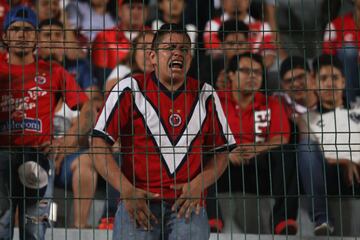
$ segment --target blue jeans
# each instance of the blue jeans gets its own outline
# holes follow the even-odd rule
[[[318,144],[312,140],[308,139],[299,142],[298,149],[299,169],[301,181],[306,195],[312,197],[308,205],[309,216],[317,225],[326,222],[330,221],[329,216],[328,203],[326,197],[326,181],[325,174],[326,163],[322,153]]]
[[[360,97],[360,91],[359,86],[360,88],[359,79],[359,54],[357,46],[355,46],[351,44],[345,44],[342,49],[337,50],[337,55],[342,62],[344,67],[344,72],[346,80],[345,99],[344,99],[346,103],[356,102],[356,97]]]
[[[159,222],[158,224],[153,223],[153,230],[146,231],[136,226],[135,222],[131,220],[125,207],[122,201],[120,202],[118,208],[115,219],[113,234],[113,240],[130,240],[137,239],[156,240],[160,239],[171,240],[205,240],[209,239],[210,233],[207,214],[205,209],[202,207],[199,215],[192,213],[190,220],[186,222],[185,218],[176,218],[176,212],[171,211],[171,204],[164,202],[156,202],[150,203],[150,209],[154,215],[155,215]]]
[[[19,225],[20,239],[45,239],[45,234],[46,228],[50,226],[49,216],[50,210],[50,206],[52,199],[54,186],[54,164],[53,160],[48,160],[51,169],[46,190],[44,196],[40,199],[29,198],[25,196],[14,197],[14,192],[24,193],[22,184],[14,178],[16,170],[16,162],[21,162],[24,160],[18,156],[14,157],[14,151],[12,148],[11,152],[2,150],[0,152],[0,185],[2,186],[0,189],[1,204],[5,204],[8,208],[0,208],[0,239],[11,239],[13,235],[14,220],[16,208],[19,207]],[[31,151],[32,155],[37,154],[35,149],[24,148],[25,154],[20,154],[26,157],[31,155],[26,152]],[[45,156],[38,152],[39,159],[47,160]]]

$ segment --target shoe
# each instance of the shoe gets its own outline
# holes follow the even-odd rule
[[[284,220],[278,223],[275,228],[275,234],[280,235],[296,235],[298,228],[297,222],[295,220],[291,219],[286,219],[288,220]]]
[[[100,224],[98,225],[98,229],[103,230],[113,230],[114,220],[113,216],[108,218],[103,218],[100,220]]]
[[[327,236],[331,235],[334,231],[334,228],[332,224],[328,222],[324,222],[324,223],[317,225],[314,229],[314,234],[317,236]]]
[[[221,233],[223,229],[223,221],[221,219],[213,218],[214,219],[209,219],[208,222],[210,227],[210,231],[214,233]]]

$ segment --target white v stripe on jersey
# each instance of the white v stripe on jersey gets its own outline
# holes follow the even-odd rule
[[[113,89],[117,91],[112,91],[107,101],[104,109],[95,128],[95,129],[105,133],[106,121],[110,121],[109,116],[115,107],[119,97],[126,88],[131,89],[135,104],[137,108],[142,116],[148,130],[155,141],[158,148],[168,170],[171,175],[175,173],[177,169],[185,159],[191,145],[200,132],[202,126],[207,116],[206,102],[209,97],[213,96],[215,100],[215,107],[222,129],[229,144],[234,144],[235,140],[227,124],[227,122],[218,97],[214,92],[215,91],[209,84],[204,84],[193,112],[181,137],[175,146],[170,141],[156,111],[148,100],[144,96],[140,89],[136,80],[130,77],[119,82],[117,86]]]

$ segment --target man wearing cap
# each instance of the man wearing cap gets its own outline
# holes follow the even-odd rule
[[[135,39],[139,32],[145,30],[144,24],[147,18],[148,10],[147,5],[149,0],[119,0],[118,5],[118,16],[120,20],[118,26],[111,29],[107,29],[97,34],[93,42],[92,49],[92,62],[94,66],[94,73],[98,80],[103,83],[107,77],[111,72],[119,63],[124,62],[127,58],[131,48],[131,42]]]
[[[36,47],[36,41],[37,15],[29,8],[21,6],[11,9],[4,21],[4,33],[2,37],[7,50],[7,55],[0,55],[0,147],[0,174],[1,186],[0,193],[1,197],[0,220],[0,239],[11,239],[13,232],[15,209],[19,206],[19,226],[21,239],[44,239],[45,230],[49,223],[50,198],[52,197],[54,176],[54,164],[59,165],[68,149],[77,145],[77,134],[85,134],[90,127],[86,120],[89,116],[88,98],[82,91],[72,76],[59,65],[38,60],[35,63],[35,57],[33,53]],[[69,130],[68,135],[60,140],[52,140],[53,125],[52,121],[56,104],[59,98],[63,98],[67,105],[72,109],[81,109],[79,129],[73,128]]]

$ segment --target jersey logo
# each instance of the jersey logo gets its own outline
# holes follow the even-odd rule
[[[174,114],[171,114],[169,118],[169,122],[171,126],[176,127],[180,126],[182,122],[182,119],[180,115],[176,113],[172,113]]]
[[[262,136],[261,136],[263,133],[265,128],[267,128],[271,120],[271,110],[269,109],[267,110],[259,111],[255,111],[254,114],[255,124],[254,122],[255,132],[255,141],[258,142],[264,142],[265,140],[266,139]]]
[[[172,177],[182,165],[187,158],[188,152],[191,148],[194,141],[198,135],[207,116],[207,113],[205,104],[210,97],[214,96],[214,107],[220,122],[222,131],[223,132],[228,143],[234,144],[235,140],[227,124],[227,121],[218,96],[214,94],[213,88],[209,85],[205,84],[201,90],[193,111],[181,136],[173,143],[170,139],[161,120],[152,104],[146,98],[141,91],[137,83],[137,81],[132,78],[127,78],[118,83],[116,87],[117,91],[111,92],[108,98],[107,103],[103,111],[99,117],[99,120],[94,130],[100,131],[108,135],[104,131],[106,123],[114,108],[116,108],[117,101],[119,97],[119,92],[122,92],[126,89],[131,89],[132,91],[134,102],[138,111],[142,117],[144,124],[158,149],[163,165],[166,169],[168,174]],[[178,116],[174,115],[173,123],[179,124]]]
[[[35,82],[36,83],[40,85],[42,85],[46,83],[46,78],[43,76],[35,76],[34,80]]]
[[[29,131],[38,132],[42,132],[42,121],[39,119],[29,118],[25,118],[20,120],[12,119],[8,121],[0,123],[0,131],[4,133],[7,132],[16,132],[25,130]]]

